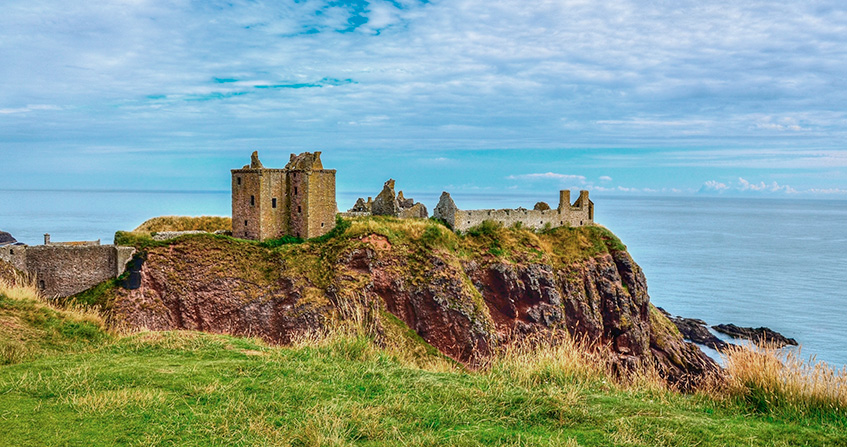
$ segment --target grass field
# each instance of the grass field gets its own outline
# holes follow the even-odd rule
[[[773,389],[752,399],[745,398],[746,389],[685,395],[666,389],[648,377],[622,383],[607,376],[599,359],[580,351],[574,343],[511,350],[494,359],[487,368],[471,372],[436,355],[424,360],[376,347],[365,332],[349,329],[304,339],[290,347],[269,346],[259,340],[193,332],[115,334],[107,330],[98,316],[84,309],[56,309],[37,296],[34,289],[2,283],[0,293],[0,445],[269,445],[292,446],[347,445],[470,446],[481,445],[538,446],[847,445],[847,420],[843,406],[799,406],[774,397],[782,392]],[[739,387],[749,378],[739,377]]]

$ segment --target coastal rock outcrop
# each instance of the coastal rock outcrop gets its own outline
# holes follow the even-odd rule
[[[677,328],[686,340],[709,347],[718,351],[722,351],[732,345],[725,342],[717,337],[708,330],[706,322],[699,319],[687,318],[679,316],[672,316],[663,309],[658,308]]]
[[[766,327],[760,327],[756,328],[748,327],[740,327],[733,324],[719,324],[711,327],[717,331],[723,333],[732,337],[750,340],[758,344],[774,344],[778,347],[791,346],[799,345],[795,339],[786,337],[781,334]]]
[[[4,231],[0,231],[0,246],[5,245],[16,243],[18,241],[9,233]]]
[[[256,336],[284,344],[301,335],[322,329],[354,314],[373,313],[377,326],[385,326],[388,314],[406,326],[427,343],[460,362],[474,366],[501,347],[532,334],[565,331],[611,353],[617,366],[623,370],[652,363],[671,382],[685,388],[718,367],[694,345],[685,342],[674,326],[650,304],[644,274],[625,250],[610,248],[576,258],[566,264],[541,262],[539,247],[508,257],[482,252],[468,256],[473,241],[461,250],[432,247],[430,239],[458,237],[434,222],[419,221],[421,239],[410,241],[401,237],[370,233],[326,243],[305,243],[278,250],[209,235],[186,236],[166,245],[147,248],[134,289],[117,288],[108,301],[112,322],[157,330],[188,329]],[[594,251],[602,241],[590,242],[591,228],[567,229]],[[400,222],[389,234],[400,232]]]

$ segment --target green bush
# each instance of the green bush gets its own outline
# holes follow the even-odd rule
[[[485,220],[480,224],[470,228],[465,232],[466,235],[474,237],[485,237],[483,236],[493,237],[497,235],[498,231],[503,228],[502,224],[498,222],[490,220]]]

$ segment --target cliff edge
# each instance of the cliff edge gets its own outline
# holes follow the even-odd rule
[[[602,226],[562,227],[541,233],[519,228],[504,228],[487,222],[459,236],[436,221],[371,217],[344,221],[329,235],[302,243],[259,243],[212,235],[190,235],[167,242],[153,242],[142,235],[119,233],[115,241],[134,244],[140,251],[129,278],[104,291],[96,299],[106,307],[113,323],[156,330],[187,329],[262,337],[272,342],[287,343],[299,336],[325,329],[343,320],[358,319],[374,327],[384,342],[407,338],[409,349],[424,351],[432,347],[455,360],[474,366],[499,348],[532,335],[565,331],[611,353],[616,366],[626,370],[651,362],[672,383],[686,387],[718,367],[694,345],[685,342],[673,324],[650,304],[645,276],[618,239]]]

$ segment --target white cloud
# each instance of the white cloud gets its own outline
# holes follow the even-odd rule
[[[541,1],[528,6],[516,0],[391,1],[337,2],[328,0],[257,2],[247,0],[58,2],[47,0],[8,0],[0,17],[0,115],[0,145],[15,142],[27,146],[33,160],[45,159],[56,141],[70,141],[77,147],[145,148],[149,151],[233,151],[251,147],[357,150],[437,147],[446,150],[509,149],[626,148],[624,164],[771,169],[824,169],[846,165],[847,89],[840,88],[847,46],[843,45],[847,5],[837,0],[802,2],[787,0],[640,2]],[[587,184],[585,177],[542,172],[536,179]],[[36,112],[61,109],[74,112],[51,114],[47,123]],[[510,172],[537,171],[529,161]],[[49,139],[36,130],[49,124]],[[658,148],[665,151],[661,158],[649,152]],[[705,178],[721,178],[715,169]],[[389,165],[388,158],[373,163]]]
[[[511,175],[506,178],[510,180],[555,180],[561,182],[575,182],[581,184],[586,184],[586,177],[581,175],[572,175],[549,172],[544,173],[536,173],[517,175]]]
[[[600,175],[599,180],[603,182],[608,182],[612,181],[612,178],[609,176],[601,176]]]
[[[731,188],[726,184],[712,180],[709,181],[705,182],[702,188],[702,191],[714,191],[719,192],[727,190]]]
[[[795,189],[787,185],[780,185],[775,181],[769,184],[762,181],[757,184],[750,182],[743,178],[738,178],[739,184],[738,190],[743,191],[753,191],[776,192],[782,192],[792,194],[797,192]]]
[[[0,114],[17,114],[28,113],[34,111],[51,111],[62,110],[62,108],[58,106],[54,105],[45,105],[28,105],[24,107],[14,108],[6,108],[0,109]]]
[[[765,193],[772,194],[776,193],[783,194],[790,194],[809,193],[813,190],[800,191],[788,185],[781,185],[775,181],[768,183],[761,181],[757,183],[751,182],[742,177],[739,177],[737,186],[731,183],[724,183],[713,180],[708,181],[704,183],[698,192],[701,193],[716,193],[720,194],[727,193],[738,193],[742,194],[749,193],[755,193],[760,194]]]

